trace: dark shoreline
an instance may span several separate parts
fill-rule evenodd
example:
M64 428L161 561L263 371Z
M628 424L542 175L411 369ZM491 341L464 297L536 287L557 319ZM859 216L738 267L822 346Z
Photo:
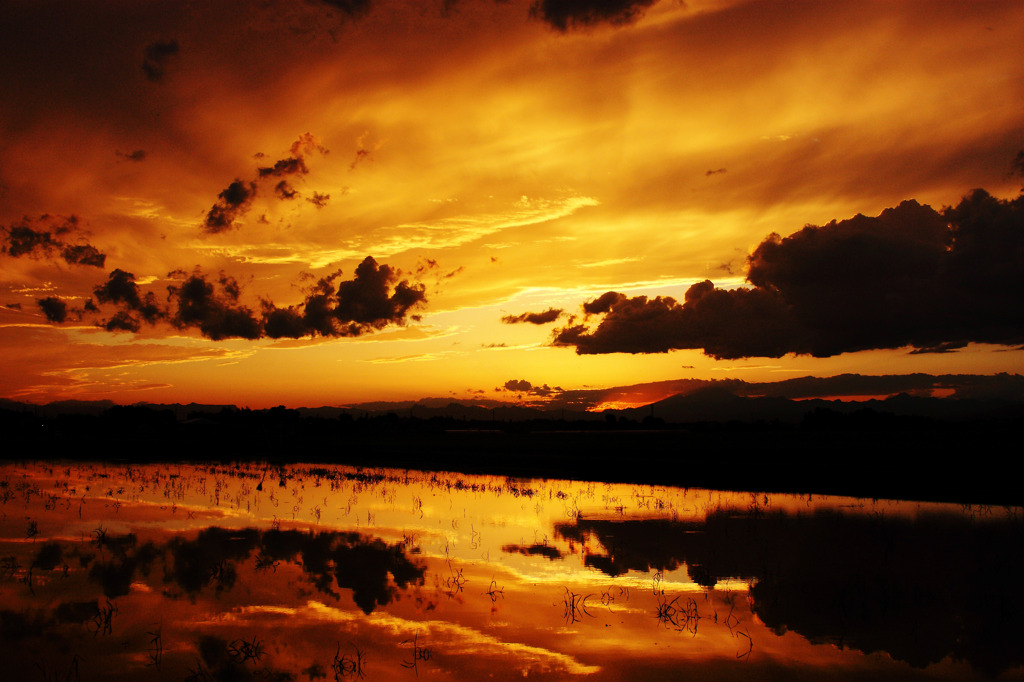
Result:
M667 424L618 421L500 423L385 417L351 420L301 418L292 414L277 420L238 413L181 423L157 412L134 412L100 416L77 416L46 420L7 413L3 460L83 460L133 463L254 461L275 464L301 462L499 475L520 478L555 478L760 492L844 495L852 497L1017 506L1024 506L1024 486L1011 474L1013 443L1019 443L1024 426L1019 419L957 422L883 417L871 420L843 418L785 424L776 422Z

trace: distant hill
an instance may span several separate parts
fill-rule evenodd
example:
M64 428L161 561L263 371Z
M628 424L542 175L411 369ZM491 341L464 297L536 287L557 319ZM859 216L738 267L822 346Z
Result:
M1024 413L1024 376L1013 374L981 375L935 375L921 374L882 376L844 374L831 377L803 377L775 382L753 383L735 379L713 380L683 379L604 389L562 391L545 400L529 398L524 404L488 398L466 400L432 397L417 400L364 402L342 406L300 407L290 411L302 418L337 419L343 417L353 419L393 415L401 419L494 423L543 421L590 422L607 419L609 415L639 422L654 419L666 424L775 421L798 424L810 412L829 410L843 415L868 410L897 415L956 421L967 419L1014 418ZM61 415L101 415L117 405L109 400L88 401L66 400L38 406L0 398L0 409L52 418ZM161 404L137 403L131 406L171 411L179 422L193 416L243 409L230 405L189 403ZM600 405L636 402L644 396L664 396L669 395L636 408L601 410ZM268 410L250 410L258 414Z

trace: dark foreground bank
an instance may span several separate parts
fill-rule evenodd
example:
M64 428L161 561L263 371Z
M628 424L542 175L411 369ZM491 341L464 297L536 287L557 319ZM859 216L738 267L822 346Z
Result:
M301 461L540 478L560 478L750 491L849 495L858 497L1005 505L1024 505L1024 487L1015 472L1024 424L1020 418L973 420L955 422L864 412L852 416L816 411L794 425L776 422L665 424L653 419L638 422L613 418L585 422L554 420L509 423L436 418L423 420L391 414L377 417L332 419L304 417L290 410L264 411L231 410L181 420L171 412L144 408L118 408L99 415L61 415L46 418L27 412L0 411L5 459L83 459L107 461L265 461L272 464Z

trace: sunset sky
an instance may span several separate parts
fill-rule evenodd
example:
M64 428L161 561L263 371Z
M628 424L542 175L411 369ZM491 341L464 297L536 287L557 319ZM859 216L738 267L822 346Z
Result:
M425 398L528 400L567 391L687 378L777 381L803 376L1024 372L1024 5L1019 0L950 2L719 0L279 0L186 2L7 0L0 13L0 397L39 403L63 399L310 406Z

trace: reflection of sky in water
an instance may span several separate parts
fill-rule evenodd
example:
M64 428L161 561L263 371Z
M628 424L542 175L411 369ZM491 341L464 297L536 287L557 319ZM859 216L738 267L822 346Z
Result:
M920 677L964 679L1020 675L1024 524L1020 510L721 492L637 486L324 467L41 465L0 467L0 658L15 679L277 679L281 680L546 678L655 679L698 676L702 679Z

